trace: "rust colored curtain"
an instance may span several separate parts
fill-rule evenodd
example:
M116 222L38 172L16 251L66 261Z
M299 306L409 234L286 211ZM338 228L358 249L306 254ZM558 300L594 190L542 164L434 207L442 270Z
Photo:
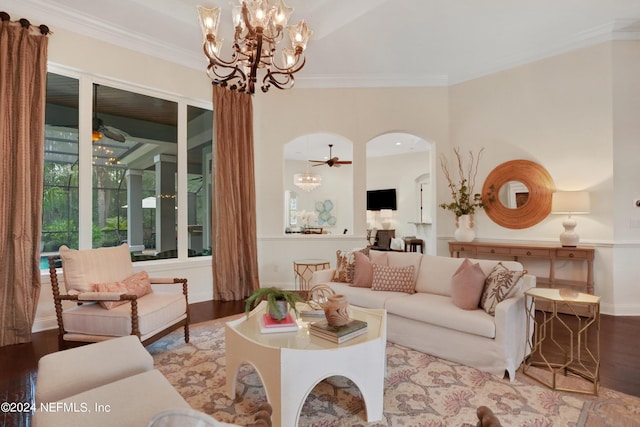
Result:
M214 300L242 300L259 288L256 228L256 205L253 137L253 112L251 95L234 91L214 85L213 99L214 109L215 146L213 174L212 237L213 246L212 255L212 264L214 284Z
M2 11L0 27L0 263L0 346L29 342L40 290L39 248L40 242L43 181L44 123L46 87L47 32L46 26L32 27L28 21L11 22L8 15Z

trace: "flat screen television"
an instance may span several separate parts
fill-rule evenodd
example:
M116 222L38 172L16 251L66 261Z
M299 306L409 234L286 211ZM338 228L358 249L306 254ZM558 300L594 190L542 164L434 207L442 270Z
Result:
M383 189L379 190L367 190L367 210L375 211L385 209L397 210L396 189Z

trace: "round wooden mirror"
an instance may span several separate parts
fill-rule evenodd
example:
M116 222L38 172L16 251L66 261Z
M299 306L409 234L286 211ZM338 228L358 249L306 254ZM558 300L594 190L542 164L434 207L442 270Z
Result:
M547 171L537 163L526 160L513 160L497 166L487 177L483 186L482 193L487 215L497 224L510 229L521 229L530 227L537 224L550 214L552 194L555 188L553 180Z

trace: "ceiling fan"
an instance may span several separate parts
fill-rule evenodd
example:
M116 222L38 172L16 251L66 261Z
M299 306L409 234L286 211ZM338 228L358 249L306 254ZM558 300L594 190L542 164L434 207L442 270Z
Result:
M115 130L111 127L107 127L104 123L103 120L98 117L97 106L97 94L98 84L94 84L94 98L93 96L94 105L93 106L94 116L92 120L92 138L94 142L100 139L104 136L118 142L125 142L126 138L124 134Z
M320 166L325 164L329 166L330 167L339 167L344 164L352 164L352 161L342 161L337 157L333 157L332 154L332 150L333 144L328 144L330 149L329 158L328 160L309 160L309 162L316 163L311 166Z

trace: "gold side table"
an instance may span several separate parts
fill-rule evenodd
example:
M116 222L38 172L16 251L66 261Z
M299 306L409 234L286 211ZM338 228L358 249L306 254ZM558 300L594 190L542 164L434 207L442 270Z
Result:
M295 260L293 264L297 288L299 283L299 289L305 291L309 291L309 283L314 271L316 271L330 268L330 262L323 259L304 259L300 260Z
M600 359L600 297L567 289L547 288L533 288L525 292L525 309L528 320L527 327L526 357L523 366L523 373L533 379L555 390L598 395ZM541 311L536 320L535 301L543 301L551 305L551 312ZM582 314L586 311L587 315Z

